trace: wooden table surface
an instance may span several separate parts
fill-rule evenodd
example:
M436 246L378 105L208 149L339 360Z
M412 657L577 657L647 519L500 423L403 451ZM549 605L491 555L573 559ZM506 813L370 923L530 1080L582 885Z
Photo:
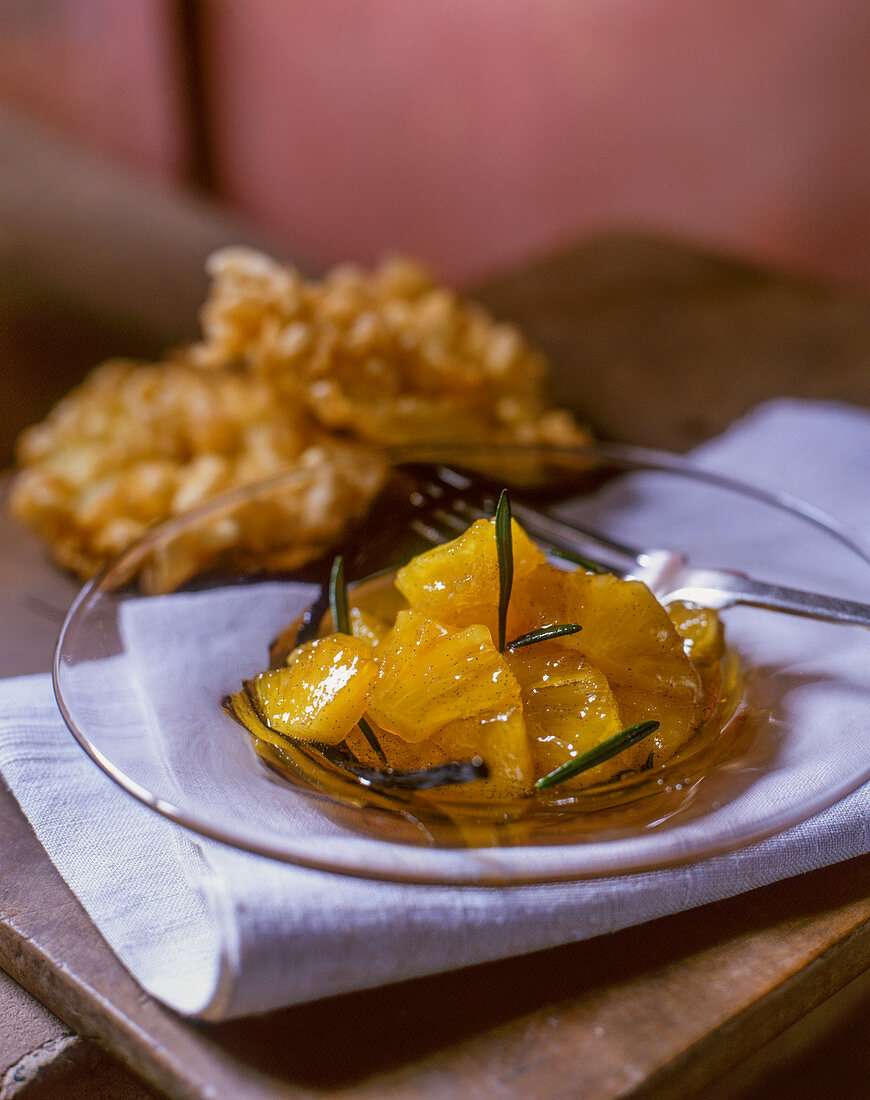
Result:
M455 1097L692 1097L870 967L870 859L860 859L592 941L212 1027L183 1021L146 996L125 972L51 865L8 793L0 786L0 966L80 1034L102 1045L152 1088L171 1097ZM668 243L628 235L594 242L493 280L476 292L500 316L516 318L553 359L558 397L579 409L604 435L681 450L717 431L760 400L783 393L870 403L870 303L864 295L753 270ZM174 331L171 300L160 318L137 309L133 256L118 283L121 312L110 317L75 274L74 256L34 271L0 247L0 291L7 306L4 386L16 396L5 430L47 403L88 367L87 353L131 351ZM74 587L47 564L32 540L3 517L0 548L1 674L47 669L57 620ZM227 228L193 213L166 246L166 264L191 271ZM105 242L129 237L129 195L121 185L103 207ZM145 200L139 233L164 223L168 199ZM51 210L75 216L76 198L65 200L61 177Z

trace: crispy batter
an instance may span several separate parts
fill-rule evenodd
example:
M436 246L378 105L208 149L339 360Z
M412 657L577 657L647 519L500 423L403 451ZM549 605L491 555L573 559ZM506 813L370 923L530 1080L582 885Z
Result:
M291 468L308 471L300 487L173 544L171 557L151 558L144 579L149 590L167 590L219 556L237 565L301 564L336 540L349 520L363 513L385 478L384 446L403 442L506 440L581 444L589 438L567 412L547 408L544 397L546 363L513 326L494 322L486 312L431 279L419 265L394 259L370 274L349 266L336 267L321 281L307 281L296 270L248 249L232 248L217 253L208 261L212 284L202 312L202 340L153 365L114 360L103 365L17 441L18 468L11 497L14 515L45 539L57 561L83 578L91 575L156 522L185 511L215 495Z

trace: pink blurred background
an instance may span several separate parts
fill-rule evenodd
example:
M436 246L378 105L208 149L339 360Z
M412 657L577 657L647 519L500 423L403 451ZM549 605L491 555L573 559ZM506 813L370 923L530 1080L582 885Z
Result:
M67 0L7 0L0 9L0 100L151 176L218 196L305 261L320 266L346 258L369 262L397 250L419 256L448 279L464 283L552 248L612 230L643 229L788 269L866 285L870 280L870 8L866 0L525 0Z

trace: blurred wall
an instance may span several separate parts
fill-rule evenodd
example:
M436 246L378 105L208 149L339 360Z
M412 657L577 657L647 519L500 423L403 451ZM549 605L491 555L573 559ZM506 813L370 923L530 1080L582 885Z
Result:
M348 257L370 262L388 250L415 253L453 281L468 281L551 247L615 228L645 228L791 269L870 283L870 3L857 0L403 0L7 0L0 7L0 99L19 105L94 147L166 179L201 187L229 202L300 257L320 265Z
M0 0L0 99L20 107L113 158L142 167L166 179L179 179L187 173L187 135L185 123L184 100L177 50L177 25L171 0Z

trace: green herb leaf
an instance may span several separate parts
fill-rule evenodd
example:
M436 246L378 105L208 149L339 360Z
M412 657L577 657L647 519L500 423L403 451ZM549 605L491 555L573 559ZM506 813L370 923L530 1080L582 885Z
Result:
M658 721L651 720L638 723L619 732L593 748L560 766L535 782L535 790L544 790L570 779L621 753L658 729L660 725Z
M582 628L579 624L571 623L555 624L542 627L520 636L507 643L504 648L508 651L545 641L573 634L579 632Z
M344 567L343 556L335 556L330 574L329 591L329 601L333 619L334 629L338 632L347 634L351 633L348 608L347 591L344 574Z
M345 583L343 556L335 556L330 574L329 591L329 601L335 629L338 633L352 634L350 623L346 582ZM382 763L386 764L386 758L380 745L370 725L364 718L360 718L358 723L359 727L373 751Z
M511 510L507 490L502 490L495 513L495 533L499 575L498 638L498 650L503 651L505 647L506 624L513 579L513 556Z

